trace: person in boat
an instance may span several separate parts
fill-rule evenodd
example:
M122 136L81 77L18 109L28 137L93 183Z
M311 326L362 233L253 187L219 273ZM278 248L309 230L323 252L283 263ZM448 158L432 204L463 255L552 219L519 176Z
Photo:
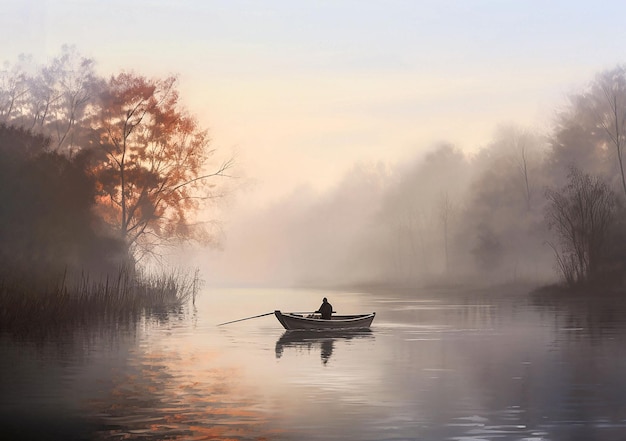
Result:
M315 312L321 314L321 318L323 319L330 320L331 318L332 313L333 309L332 305L329 303L326 297L323 297L323 302L319 309Z

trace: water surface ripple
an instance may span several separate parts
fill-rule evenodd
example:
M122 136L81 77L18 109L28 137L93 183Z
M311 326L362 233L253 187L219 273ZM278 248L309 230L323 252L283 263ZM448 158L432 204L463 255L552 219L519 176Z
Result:
M0 419L5 435L18 439L175 440L489 440L626 440L626 315L621 301L599 302L578 301L545 302L521 292L417 291L411 294L297 290L207 290L191 307L176 313L141 318L140 322L122 328L78 330L39 341L0 335L2 353ZM370 331L316 332L286 332L272 315L220 327L218 323L272 311L315 309L325 295L340 313L378 312Z

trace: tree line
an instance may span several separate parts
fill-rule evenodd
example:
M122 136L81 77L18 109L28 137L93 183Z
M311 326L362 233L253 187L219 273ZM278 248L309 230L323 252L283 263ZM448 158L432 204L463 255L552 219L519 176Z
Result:
M521 267L546 266L548 254L554 268L564 283L571 287L590 284L621 285L626 274L626 227L623 220L626 214L626 182L624 166L624 150L626 131L626 70L620 66L600 73L581 91L573 95L557 114L550 132L543 134L513 126L503 127L497 132L493 141L472 156L464 155L451 146L443 146L426 158L420 167L448 172L450 177L436 182L437 200L425 203L423 198L416 203L422 216L429 210L437 217L440 254L440 270L444 275L454 272L449 256L451 247L457 257L457 272L469 269L481 273L507 272L510 278L516 278L515 271ZM404 213L405 224L412 213L405 206L395 208ZM408 242L414 241L420 234L411 233ZM394 212L389 219L403 218ZM384 209L385 217L393 211Z
M289 242L284 248L300 280L389 281L430 281L445 278L515 279L539 277L554 269L569 286L597 283L621 284L626 270L626 181L623 151L626 133L626 70L619 66L600 73L558 112L548 134L512 126L501 127L490 142L471 155L445 142L418 160L395 167L356 167L330 196L312 203L299 202L255 216L256 230L263 234L263 218L288 224L277 241ZM0 70L0 191L5 205L0 215L3 271L9 273L18 269L109 268L123 262L135 263L158 252L159 247L187 240L210 240L210 236L194 215L220 193L216 177L226 176L233 165L232 160L216 163L208 133L184 107L179 96L176 77L152 78L128 71L105 77L96 74L94 61L65 46L59 55L43 66L24 56Z
M151 78L132 72L122 72L106 77L96 74L94 60L83 56L73 47L64 46L59 55L46 64L36 64L31 58L22 56L14 63L5 63L0 73L0 188L4 207L0 219L0 233L3 243L1 260L5 271L20 268L25 271L71 268L100 271L122 264L134 265L149 256L158 256L160 247L186 240L210 240L209 233L195 214L219 194L218 177L226 176L233 165L232 159L217 163L207 131L184 106L179 95L177 77Z
M261 273L267 267L275 268L276 276L267 283L303 283L312 285L464 282L473 281L494 283L526 280L552 284L556 275L568 286L595 284L622 286L626 268L626 193L623 158L626 129L626 70L620 66L600 73L556 111L548 130L543 132L510 124L499 127L490 141L468 154L455 145L443 142L415 160L393 165L382 163L356 165L335 188L320 196L299 190L262 213L255 213L251 218L254 228L244 222L232 245L244 250L253 247L262 260L249 273ZM267 263L274 255L279 262Z

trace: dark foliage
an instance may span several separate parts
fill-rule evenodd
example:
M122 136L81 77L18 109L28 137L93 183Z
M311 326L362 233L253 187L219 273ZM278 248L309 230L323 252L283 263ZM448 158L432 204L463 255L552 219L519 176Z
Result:
M80 155L73 159L47 150L48 140L22 129L0 125L0 196L3 206L0 212L0 260L3 279L28 274L30 279L47 278L52 274L62 273L67 270L108 271L116 268L119 258L125 254L122 242L107 235L106 231L92 211L95 195L95 181L85 172Z
M602 279L608 268L607 249L610 242L615 215L617 199L610 187L601 179L582 172L573 167L570 172L568 184L559 190L547 189L546 196L549 202L546 212L546 220L550 228L555 232L559 242L553 246L559 270L567 284L572 286Z

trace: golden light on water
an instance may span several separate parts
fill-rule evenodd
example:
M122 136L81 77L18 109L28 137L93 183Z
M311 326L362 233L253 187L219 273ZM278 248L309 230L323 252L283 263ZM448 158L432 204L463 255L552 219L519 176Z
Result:
M177 348L165 349L148 349L131 360L133 373L124 373L114 377L115 385L102 401L93 401L90 406L98 411L100 423L108 428L97 433L100 439L156 439L195 440L218 439L222 440L253 439L262 440L277 434L278 430L267 428L268 413L257 410L251 394L243 385L237 368L232 366L220 366L220 355L213 351L197 352L183 345Z

